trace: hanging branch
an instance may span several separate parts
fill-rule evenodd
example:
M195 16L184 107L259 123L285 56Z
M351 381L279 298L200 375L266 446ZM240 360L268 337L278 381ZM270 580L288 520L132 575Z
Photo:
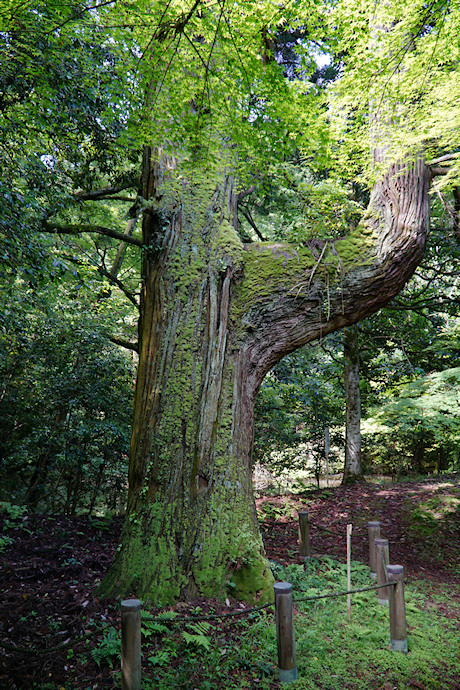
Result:
M262 241L266 241L266 240L256 225L249 210L250 209L244 209L244 208L240 206L239 209L245 218L251 226L259 239Z
M136 308L139 308L139 304L134 294L127 290L123 283L117 278L111 274L111 272L106 269L102 266L98 266L97 269L100 275L106 278L112 285L116 285L121 291Z
M117 286L120 290L127 298L137 308L139 308L139 303L134 294L128 290L122 282L117 278L112 275L104 266L99 264L95 267L100 275L105 278L113 285ZM65 254L64 253L64 258L68 261L76 265L81 266L85 265L83 261L75 257Z

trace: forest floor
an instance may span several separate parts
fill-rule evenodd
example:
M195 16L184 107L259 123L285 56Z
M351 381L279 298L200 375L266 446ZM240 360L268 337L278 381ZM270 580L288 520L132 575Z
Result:
M4 514L0 516L0 533L9 542L0 554L1 572L0 627L0 688L23 690L30 688L77 690L116 687L120 662L113 649L119 645L120 614L118 602L99 601L94 591L111 562L120 539L121 520L117 518L110 521L100 518L39 515L24 515L13 521ZM346 556L346 524L353 524L353 559L368 564L367 521L380 520L382 535L389 539L391 563L403 564L408 582L424 581L428 605L460 627L460 496L459 477L449 476L445 478L377 485L365 482L353 486L307 491L303 495L263 496L256 501L268 559L280 564L299 563L297 516L299 510L308 509L311 522L310 534L312 555L329 555L343 562ZM182 615L190 610L223 614L238 607L237 603L201 600L174 608ZM235 673L244 688L259 687L253 669L238 668ZM199 674L186 688L214 687L200 683ZM280 687L276 680L269 682L270 689ZM460 689L460 684L452 679L450 687ZM327 528L330 532L319 529L317 525Z

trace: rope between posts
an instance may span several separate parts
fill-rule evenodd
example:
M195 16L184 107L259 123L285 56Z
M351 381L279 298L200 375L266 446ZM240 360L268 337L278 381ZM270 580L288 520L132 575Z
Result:
M173 617L169 618L157 617L153 620L160 623L192 622L199 621L207 621L247 615L268 609L276 604L272 602L258 607L253 607L249 609L243 609L239 611L230 612L219 614L215 614L207 616L198 616L192 615L189 617ZM327 598L332 598L357 593L379 589L390 586L395 586L397 582L387 582L380 585L373 585L361 588L339 592L332 592L321 595L306 597L295 599L295 603L300 603L304 601L312 601Z
M314 522L309 519L308 521L310 525L312 525L317 528L324 531L336 536L343 537L343 533L336 532ZM356 538L359 537L359 533L363 531L364 530L353 528L353 531L357 533L353 534L352 532L352 538Z
M221 619L240 616L260 611L274 606L274 602L273 602L257 607L253 607L249 609L243 609L236 611L219 614L215 614L206 616L202 615L192 615L189 617L177 617L165 618L157 616L154 620L160 623L192 622L199 621L205 621Z
M369 586L335 593L334 592L321 595L312 596L308 597L304 597L300 599L295 599L295 603L300 603L304 601L310 601L327 598L332 598L357 593L374 590L396 585L396 582L386 582L385 584Z
M333 535L343 537L343 534L333 531L314 522L310 520L309 521L309 525L312 525L317 528L324 531L329 533Z

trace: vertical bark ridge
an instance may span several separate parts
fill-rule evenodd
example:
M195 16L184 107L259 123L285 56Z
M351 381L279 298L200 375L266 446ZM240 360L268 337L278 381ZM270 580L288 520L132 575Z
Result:
M198 471L205 470L208 477L207 481L211 481L213 462L213 445L215 441L216 425L221 406L220 401L226 349L227 335L227 327L230 287L230 276L228 271L222 286L219 300L217 294L218 290L213 276L210 276L210 294L212 306L210 318L210 331L208 340L213 346L207 361L204 393L202 397L202 404L200 418L200 427L198 440L199 450L199 460ZM197 480L200 475L197 472Z

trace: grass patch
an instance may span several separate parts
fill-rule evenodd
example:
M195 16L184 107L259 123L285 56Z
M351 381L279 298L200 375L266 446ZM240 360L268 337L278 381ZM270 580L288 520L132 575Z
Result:
M424 585L406 586L406 611L408 627L409 654L394 653L389 650L389 608L378 604L376 591L353 594L351 621L346 616L346 597L312 601L302 601L304 597L346 590L346 566L329 557L311 561L306 570L300 565L292 564L284 568L272 563L276 580L291 581L294 590L298 680L290 685L291 689L359 690L422 687L438 690L451 688L460 671L458 656L458 633L453 620L441 614L436 602L448 602L448 593L441 590L434 597ZM238 689L257 687L268 690L278 678L276 664L276 636L273 609L217 624L213 622L202 634L205 640L188 636L176 625L166 632L161 621L154 631L155 640L149 639L150 649L143 657L149 659L151 667L144 670L144 688L165 688L176 687L208 689L219 687ZM352 572L352 587L357 588L369 585L368 568L354 561Z
M413 496L405 501L407 515L406 519L409 528L415 537L436 537L440 531L447 531L454 532L458 526L458 522L460 515L460 487L454 482L444 482L435 482L431 484L427 484L417 491Z
M439 495L439 496L427 498L423 500L417 505L411 507L411 511L409 515L409 521L411 529L417 536L431 536L436 533L443 527L454 519L458 519L460 511L460 499L450 495Z

